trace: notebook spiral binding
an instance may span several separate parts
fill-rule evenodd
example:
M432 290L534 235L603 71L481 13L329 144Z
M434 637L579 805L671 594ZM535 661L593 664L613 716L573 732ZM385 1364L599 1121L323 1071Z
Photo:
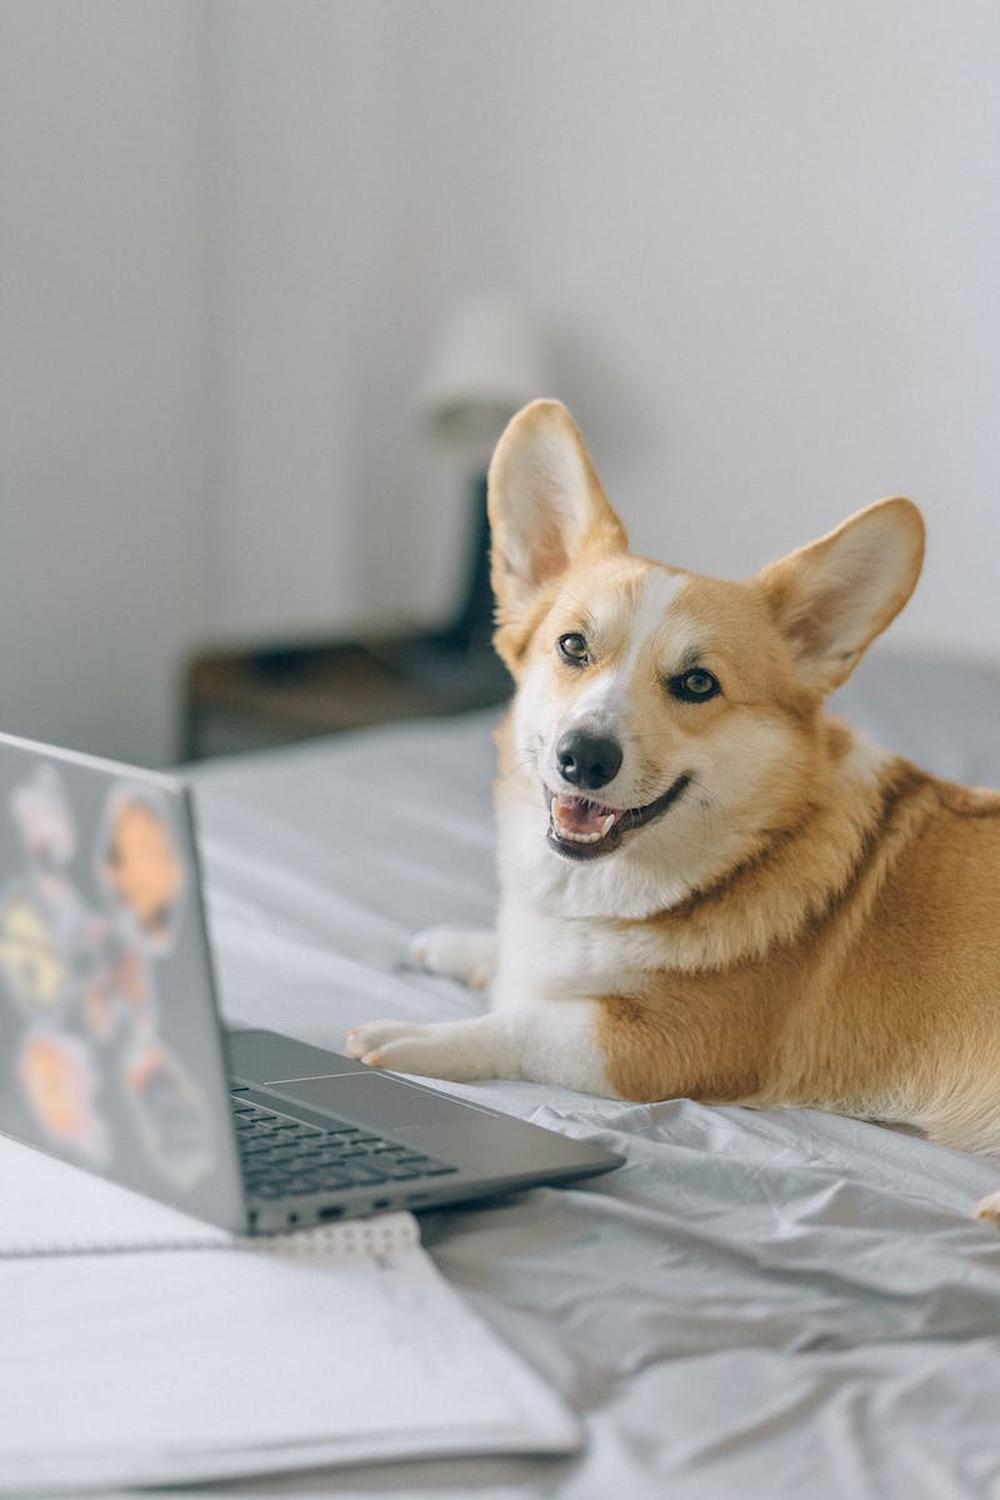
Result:
M306 1256L319 1253L331 1253L341 1256L363 1256L367 1258L390 1255L414 1247L420 1243L420 1231L416 1220L411 1214L404 1212L306 1229L297 1233L261 1238L243 1237L236 1242L240 1248L273 1250L286 1254Z
M56 1246L22 1245L0 1250L0 1261L27 1258L156 1253L174 1251L242 1251L282 1255L295 1258L328 1255L341 1259L375 1259L394 1255L420 1245L420 1231L416 1219L406 1211L370 1218L307 1228L295 1233L264 1236L234 1236L209 1240L185 1239L166 1241L109 1244L96 1241L83 1241Z

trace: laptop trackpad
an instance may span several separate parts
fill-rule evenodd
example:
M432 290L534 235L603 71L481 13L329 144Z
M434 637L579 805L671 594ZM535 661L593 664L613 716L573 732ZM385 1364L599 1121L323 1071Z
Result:
M269 1084L269 1091L276 1095L314 1109L325 1111L380 1131L391 1131L396 1127L438 1124L457 1108L464 1108L445 1098L371 1071Z

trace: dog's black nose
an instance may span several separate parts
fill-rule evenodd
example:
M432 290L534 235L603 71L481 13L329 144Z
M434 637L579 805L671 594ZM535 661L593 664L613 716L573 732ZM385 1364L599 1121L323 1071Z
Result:
M598 736L575 730L563 735L556 746L556 760L562 778L571 785L584 789L597 789L613 780L621 766L623 758L622 748L613 738Z

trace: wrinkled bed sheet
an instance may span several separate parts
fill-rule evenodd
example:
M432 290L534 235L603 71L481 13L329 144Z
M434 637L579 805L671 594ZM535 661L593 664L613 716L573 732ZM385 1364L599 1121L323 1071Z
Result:
M978 1197L1000 1186L1000 1167L877 1126L801 1111L754 1112L677 1100L639 1107L515 1082L450 1088L562 1132L592 1136L628 1157L622 1169L573 1189L539 1189L492 1205L424 1216L423 1237L441 1270L583 1416L587 1451L570 1461L485 1460L326 1471L224 1488L240 1494L526 1497L776 1497L928 1500L1000 1494L1000 1235L969 1218ZM382 730L198 768L196 783L212 923L226 1008L232 1020L274 1027L309 1041L341 1048L345 1027L381 1015L432 1019L473 1015L484 1002L449 982L406 970L400 960L412 930L438 922L489 926L496 900L489 788L492 773L491 714ZM885 740L945 775L1000 784L1000 675L988 669L881 654L843 695L843 708Z

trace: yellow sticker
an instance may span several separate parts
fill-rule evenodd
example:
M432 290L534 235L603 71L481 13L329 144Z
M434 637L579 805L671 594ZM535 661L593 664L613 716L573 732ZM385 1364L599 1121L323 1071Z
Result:
M12 997L25 1009L52 1013L64 995L68 973L40 904L26 893L11 893L0 912L0 968Z

